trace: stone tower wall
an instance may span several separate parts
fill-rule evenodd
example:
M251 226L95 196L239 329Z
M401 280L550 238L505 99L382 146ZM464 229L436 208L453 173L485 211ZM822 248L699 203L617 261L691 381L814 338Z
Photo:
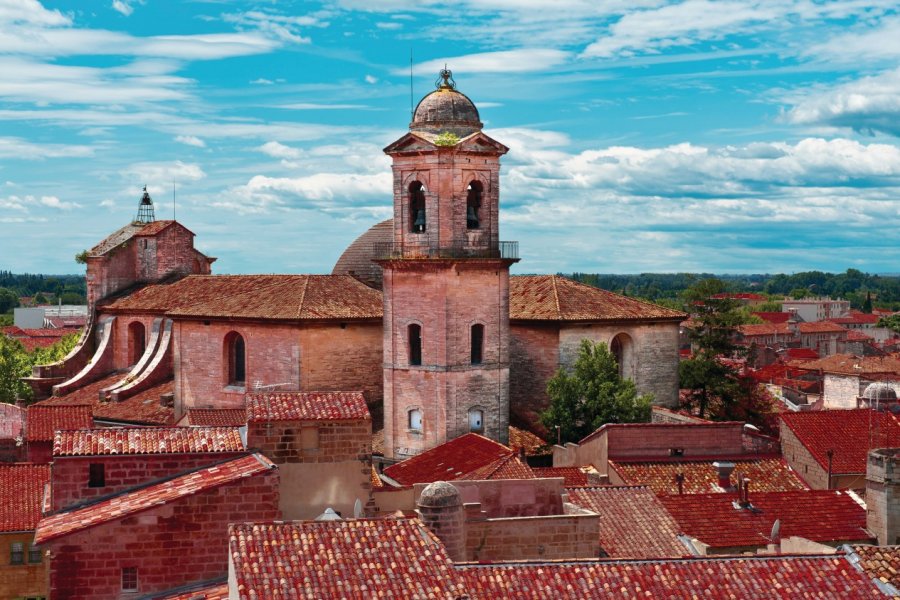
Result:
M866 485L867 529L877 537L879 545L894 545L900 543L900 468L900 449L876 449L869 453L867 462Z

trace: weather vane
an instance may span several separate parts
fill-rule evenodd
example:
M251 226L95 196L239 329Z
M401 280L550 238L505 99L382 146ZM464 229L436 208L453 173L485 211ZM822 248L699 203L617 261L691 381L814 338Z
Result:
M444 68L440 71L439 76L434 85L439 89L456 89L456 84L452 77L452 73L445 64Z

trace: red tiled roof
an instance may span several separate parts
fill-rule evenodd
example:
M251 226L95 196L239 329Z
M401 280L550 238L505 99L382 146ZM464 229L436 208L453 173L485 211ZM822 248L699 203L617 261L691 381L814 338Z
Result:
M263 421L326 420L367 420L371 418L363 392L272 392L271 393L246 394L247 418L248 422Z
M320 600L324 598L369 600L374 598L397 599L461 599L467 597L463 583L437 537L417 519L395 519L391 518L320 522L313 521L263 524L246 523L229 525L231 563L234 567L234 582L241 598L292 599Z
M173 590L152 596L153 600L229 600L229 591L227 581L220 582L204 583L181 587L177 590Z
M842 333L848 331L843 327L830 321L818 321L814 322L802 322L798 323L798 328L801 334L824 333Z
M78 429L88 428L93 426L91 407L85 404L66 406L48 406L36 404L28 407L26 419L26 440L30 442L37 442L42 441L49 442L53 441L55 431L59 430Z
M896 588L900 588L900 546L879 546L855 545L851 548L859 558L859 565L870 577L892 585Z
M623 321L652 319L683 321L688 315L654 304L623 296L555 275L510 276L510 320L562 321Z
M557 478L562 477L564 480L564 486L568 488L583 487L590 485L587 472L581 467L533 467L532 470L537 478Z
M192 275L173 283L149 285L104 307L104 311L144 312L165 313L171 316L280 320L286 321L352 319L382 319L382 293L347 275Z
M50 398L35 404L35 406L51 406L81 404L91 404L95 420L99 420L138 424L157 425L174 425L174 409L160 404L160 396L174 392L174 380L166 381L119 402L107 402L99 400L99 391L116 383L127 376L122 374L111 374L93 383L89 384L63 396Z
M848 331L846 337L846 341L856 341L869 342L874 341L872 337L864 333L862 330L853 329Z
M509 454L457 478L460 480L485 480L508 479L534 479L535 475L531 468L524 462L519 457L515 451L511 451Z
M411 485L417 483L429 483L437 481L449 481L459 479L474 471L494 464L501 459L505 459L515 452L499 443L474 433L468 433L459 437L384 469L384 474L402 485Z
M866 472L867 454L871 448L900 447L900 423L893 414L867 409L854 409L850 410L829 410L780 413L779 417L782 421L812 455L822 468L828 469L828 451L833 449L832 468L833 474L858 474Z
M569 502L600 515L599 535L601 548L612 558L657 558L686 556L690 551L677 539L678 526L649 488L645 487L610 487L579 488L567 490Z
M89 255L94 257L103 255L129 240L139 231L143 228L144 224L140 223L131 223L119 229L108 236L89 251Z
M81 507L47 516L38 523L34 543L39 544L108 522L122 519L128 516L181 498L199 493L274 469L275 465L261 454L251 454L194 471L160 483L141 488Z
M768 323L787 323L792 315L788 312L753 312L752 314L758 317Z
M247 421L246 409L200 409L192 408L188 410L187 420L187 424L192 426L233 427L239 427L245 425Z
M651 561L615 561L494 565L469 565L457 567L464 580L473 600L513 599L520 600L598 600L612 598L623 600L715 598L793 600L797 598L816 598L822 600L872 599L883 596L866 575L858 571L842 556L807 556L705 558Z
M676 475L680 473L684 475L682 489L684 494L715 493L726 492L718 484L717 469L713 466L714 460L661 459L654 461L640 460L642 461L610 460L608 465L627 485L647 485L657 494L678 494L678 486L675 480ZM770 492L808 489L805 485L781 457L771 457L750 459L736 457L719 459L734 463L735 468L730 477L731 485L736 485L740 476L746 476L752 481L752 489L762 492Z
M819 359L819 353L813 349L805 348L786 348L786 360L814 360Z
M669 422L633 423L609 423L605 424L586 436L578 442L579 446L611 429L617 428L638 429L645 429L648 436L652 436L654 431L664 430L668 428L683 428L687 431L691 428L702 428L697 431L711 430L717 428L732 429L738 426L743 426L743 423L736 421L723 421L715 422L707 420L698 419L688 422L681 422L677 423Z
M740 325L738 329L741 334L746 337L759 336L768 336L775 335L788 336L792 335L789 327L787 323L763 323L761 324L748 324Z
M835 323L843 325L848 324L876 324L880 317L876 314L868 314L857 311L851 310L849 317L840 317L830 319Z
M25 463L15 463L11 464L0 464L0 532L33 531L41 517L43 498L45 486L50 480L50 465L41 465Z
M514 450L524 449L526 456L533 456L549 454L549 452L546 448L547 442L532 432L510 425L509 428L509 446Z
M173 220L158 220L148 223L138 230L135 235L140 236L153 236L160 233L176 222Z
M866 375L889 374L900 375L900 355L874 356L859 357L852 354L835 354L824 358L806 363L799 367L805 370L820 371L825 373L855 375Z
M660 500L678 524L680 531L714 548L753 547L773 543L770 537L775 521L780 521L780 538L795 536L822 543L846 542L870 540L872 536L866 529L866 511L848 493L837 490L818 490L758 493L753 491L751 482L750 500L753 509L735 508L737 494L705 494L660 496Z
M205 453L218 453L241 452L246 449L240 435L239 429L235 427L127 427L123 428L99 428L57 432L53 449L53 456L133 455L156 454Z

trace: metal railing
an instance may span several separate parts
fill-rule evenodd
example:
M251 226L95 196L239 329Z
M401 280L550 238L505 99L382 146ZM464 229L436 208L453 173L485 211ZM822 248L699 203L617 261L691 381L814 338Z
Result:
M496 247L469 245L466 240L458 243L446 244L437 244L429 243L400 245L392 242L380 242L373 244L373 255L376 260L407 258L494 258L519 260L518 241L500 241Z

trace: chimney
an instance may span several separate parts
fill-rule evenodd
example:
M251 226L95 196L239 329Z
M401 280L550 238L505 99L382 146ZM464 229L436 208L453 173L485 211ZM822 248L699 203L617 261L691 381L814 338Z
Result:
M683 485L685 480L685 476L683 472L678 472L675 476L675 481L677 485L678 489L678 494L682 496L684 492L683 489Z
M728 461L715 461L712 466L717 470L718 480L718 485L724 491L732 491L735 489L730 480L731 475L736 465L732 462Z
M450 483L439 481L427 485L422 491L416 503L417 510L423 522L442 542L451 560L455 562L466 560L466 535L465 510L459 491Z
M742 508L749 508L751 504L749 497L750 479L746 477L741 477L741 487L740 496L741 494L740 504Z

